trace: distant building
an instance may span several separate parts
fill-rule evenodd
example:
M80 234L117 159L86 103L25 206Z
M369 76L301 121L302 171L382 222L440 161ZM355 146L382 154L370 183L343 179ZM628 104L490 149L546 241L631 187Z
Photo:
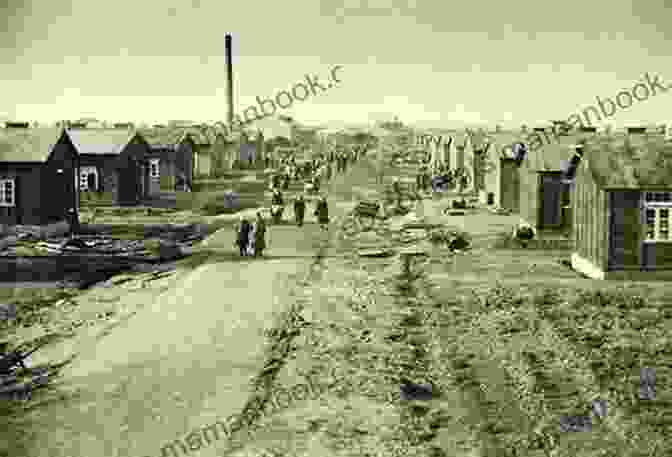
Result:
M150 173L148 159L151 151L149 145L140 134L132 130L120 129L68 129L67 133L79 156L79 188L81 192L96 192L110 195L112 203L119 205L136 205L149 195L150 183Z
M575 146L580 137L576 135L558 137L556 141L543 144L529 153L527 159L522 162L519 169L520 177L520 216L522 221L530 224L539 238L560 236L561 238L566 237L571 233L572 228L571 195L571 184L565 181L565 169L575 152Z
M486 204L492 202L493 206L506 209L516 213L520 212L520 179L519 164L515 157L513 145L522 142L521 135L510 132L502 132L492 135L490 146L485 159L493 165L492 170L485 174Z
M573 200L575 249L571 259L573 268L595 279L625 279L629 280L672 279L672 235L669 228L672 223L672 171L664 158L672 156L672 145L659 135L651 138L629 138L622 136L588 142L585 147L585 157L578 168Z
M173 191L188 191L192 189L195 170L196 145L191 135L181 129L144 129L139 131L151 147L148 156L150 171L150 194L157 194L162 188Z
M76 222L78 209L75 172L78 165L77 153L70 139L63 129L54 128L20 129L5 129L0 131L0 223L11 225L44 225L63 221Z

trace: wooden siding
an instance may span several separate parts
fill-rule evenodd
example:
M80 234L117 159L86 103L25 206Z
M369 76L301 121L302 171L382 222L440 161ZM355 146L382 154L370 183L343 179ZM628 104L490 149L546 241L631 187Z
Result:
M648 271L672 269L672 242L642 242L642 266L643 270ZM646 229L646 223L644 211L642 208L642 217L641 221L642 225L642 240L644 237L644 233ZM649 191L672 191L672 189L648 189L642 189L642 195Z
M479 191L481 190L485 190L485 173L483 169L485 165L486 160L487 156L484 151L475 151L474 154L472 166L473 185L475 190Z
M51 157L40 169L41 195L39 204L41 208L42 224L48 224L68 219L70 209L76 207L75 171L78 163L78 158L74 149L68 144L59 144L54 147ZM58 169L63 170L60 174Z
M645 270L655 270L672 269L672 243L644 243L642 251L643 259L643 265Z
M519 203L521 220L522 219L534 227L538 229L539 195L539 184L537 172L530 167L530 161L524 161L519 170L520 184L520 198Z
M102 193L115 193L116 180L112 177L116 174L116 170L119 161L119 157L115 155L93 155L85 154L80 156L80 167L92 166L96 168L98 172L99 186L99 191Z
M586 161L579 166L572 192L573 236L575 251L583 258L588 260L603 271L607 269L608 252L607 248L608 238L608 226L607 193L598 186L588 168Z
M118 169L117 192L117 196L116 203L120 205L134 205L138 203L140 199L139 166L130 158L122 161Z
M41 186L39 175L41 164L30 165L22 167L3 163L0 172L0 179L14 179L15 197L15 206L11 207L0 206L0 223L10 225L24 224L31 225L39 225L41 222L39 200L41 193Z
M139 203L142 198L146 196L149 189L147 173L142 176L142 164L153 154L148 146L140 136L136 136L118 155L114 154L103 155L85 154L80 156L81 165L93 165L98 167L103 185L103 191L112 193L114 204L119 205L133 205ZM145 182L145 195L141 195L142 188L141 179Z
M208 155L198 155L195 173L195 177L206 177L211 175L212 165L212 158ZM228 165L228 161L224 161L225 165L229 166ZM222 151L222 155L224 154Z
M641 252L642 230L640 200L641 191L637 190L610 190L609 195L610 220L609 235L609 270L641 269Z
M54 148L48 161L44 163L21 164L15 163L0 163L0 178L13 178L15 182L15 207L0 207L0 223L10 225L42 225L52 222L57 222L65 220L70 208L76 208L75 199L75 168L77 164L77 156L75 150L69 142L61 141ZM59 168L62 172L58 173Z
M562 177L558 171L551 173L539 173L539 200L540 204L538 209L539 213L537 217L539 229L560 229L562 225L561 198L562 196L562 185L561 181Z
M190 142L186 142L179 145L176 151L175 158L175 167L174 174L176 177L178 172L183 173L186 178L186 182L191 189L193 186L194 160L194 150Z
M498 203L500 207L512 210L514 212L520 212L520 193L521 189L520 184L520 176L517 162L513 159L508 159L504 158L500 160L500 167L499 190L500 197Z

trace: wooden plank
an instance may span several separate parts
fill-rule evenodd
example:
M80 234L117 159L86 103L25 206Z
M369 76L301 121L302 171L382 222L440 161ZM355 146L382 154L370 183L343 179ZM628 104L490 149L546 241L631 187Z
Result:
M640 220L639 195L639 191L611 191L611 197L610 201L611 211L610 237L611 239L609 260L610 258L610 269L622 269L625 267L638 267L640 264L640 238L639 234L641 224Z
M560 176L548 175L542 175L541 200L541 207L540 211L541 227L545 228L560 227L562 222L561 213L561 200L562 184L560 181Z
M576 181L576 186L574 198L572 200L572 204L574 209L575 227L573 234L574 244L576 252L583 257L583 240L585 227L584 220L584 206L583 204L585 188L585 179L580 169Z
M501 160L500 193L500 200L499 205L503 208L512 210L514 212L520 212L520 177L517 164L513 160L503 159Z

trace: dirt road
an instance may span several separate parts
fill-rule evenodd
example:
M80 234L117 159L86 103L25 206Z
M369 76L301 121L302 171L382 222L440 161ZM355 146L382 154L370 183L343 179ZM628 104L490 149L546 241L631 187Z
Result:
M70 393L69 399L36 409L28 419L34 436L29 444L31 457L121 457L160 456L165 444L181 438L190 430L206 426L239 412L248 396L250 380L263 369L264 331L272 326L274 317L292 303L292 295L297 283L309 274L316 253L329 244L334 232L322 232L312 218L312 211L307 211L309 218L307 225L301 229L290 226L270 226L268 259L203 264L98 342L80 353L75 362L64 371L62 389ZM329 193L331 217L336 219L351 207L352 189L359 179L367 179L368 169L365 165L358 165L332 180ZM214 234L206 245L213 251L233 250L233 232L222 231ZM217 445L198 451L203 457L216 455Z

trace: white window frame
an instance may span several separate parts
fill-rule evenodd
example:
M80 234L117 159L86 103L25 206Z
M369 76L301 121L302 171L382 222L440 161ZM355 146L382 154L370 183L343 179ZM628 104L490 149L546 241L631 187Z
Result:
M16 192L15 179L13 178L2 178L0 181L0 207L16 207L15 196ZM6 184L11 184L12 191L11 194L11 201L7 201Z
M644 214L643 212L645 232L644 243L672 243L672 192L645 192L643 203ZM668 194L668 201L656 201L648 199L657 193ZM654 211L653 228L648 222L648 211ZM665 220L667 237L663 238L661 234L663 231L661 230L664 220ZM666 211L667 215L666 220L662 216L662 211ZM653 237L651 234L653 231Z
M99 187L101 184L99 180L99 176L97 167L93 166L84 166L79 168L79 191L89 191L88 184L88 175L92 172L96 177L96 183Z
M149 160L150 172L150 177L153 178L160 178L160 159L155 158Z

